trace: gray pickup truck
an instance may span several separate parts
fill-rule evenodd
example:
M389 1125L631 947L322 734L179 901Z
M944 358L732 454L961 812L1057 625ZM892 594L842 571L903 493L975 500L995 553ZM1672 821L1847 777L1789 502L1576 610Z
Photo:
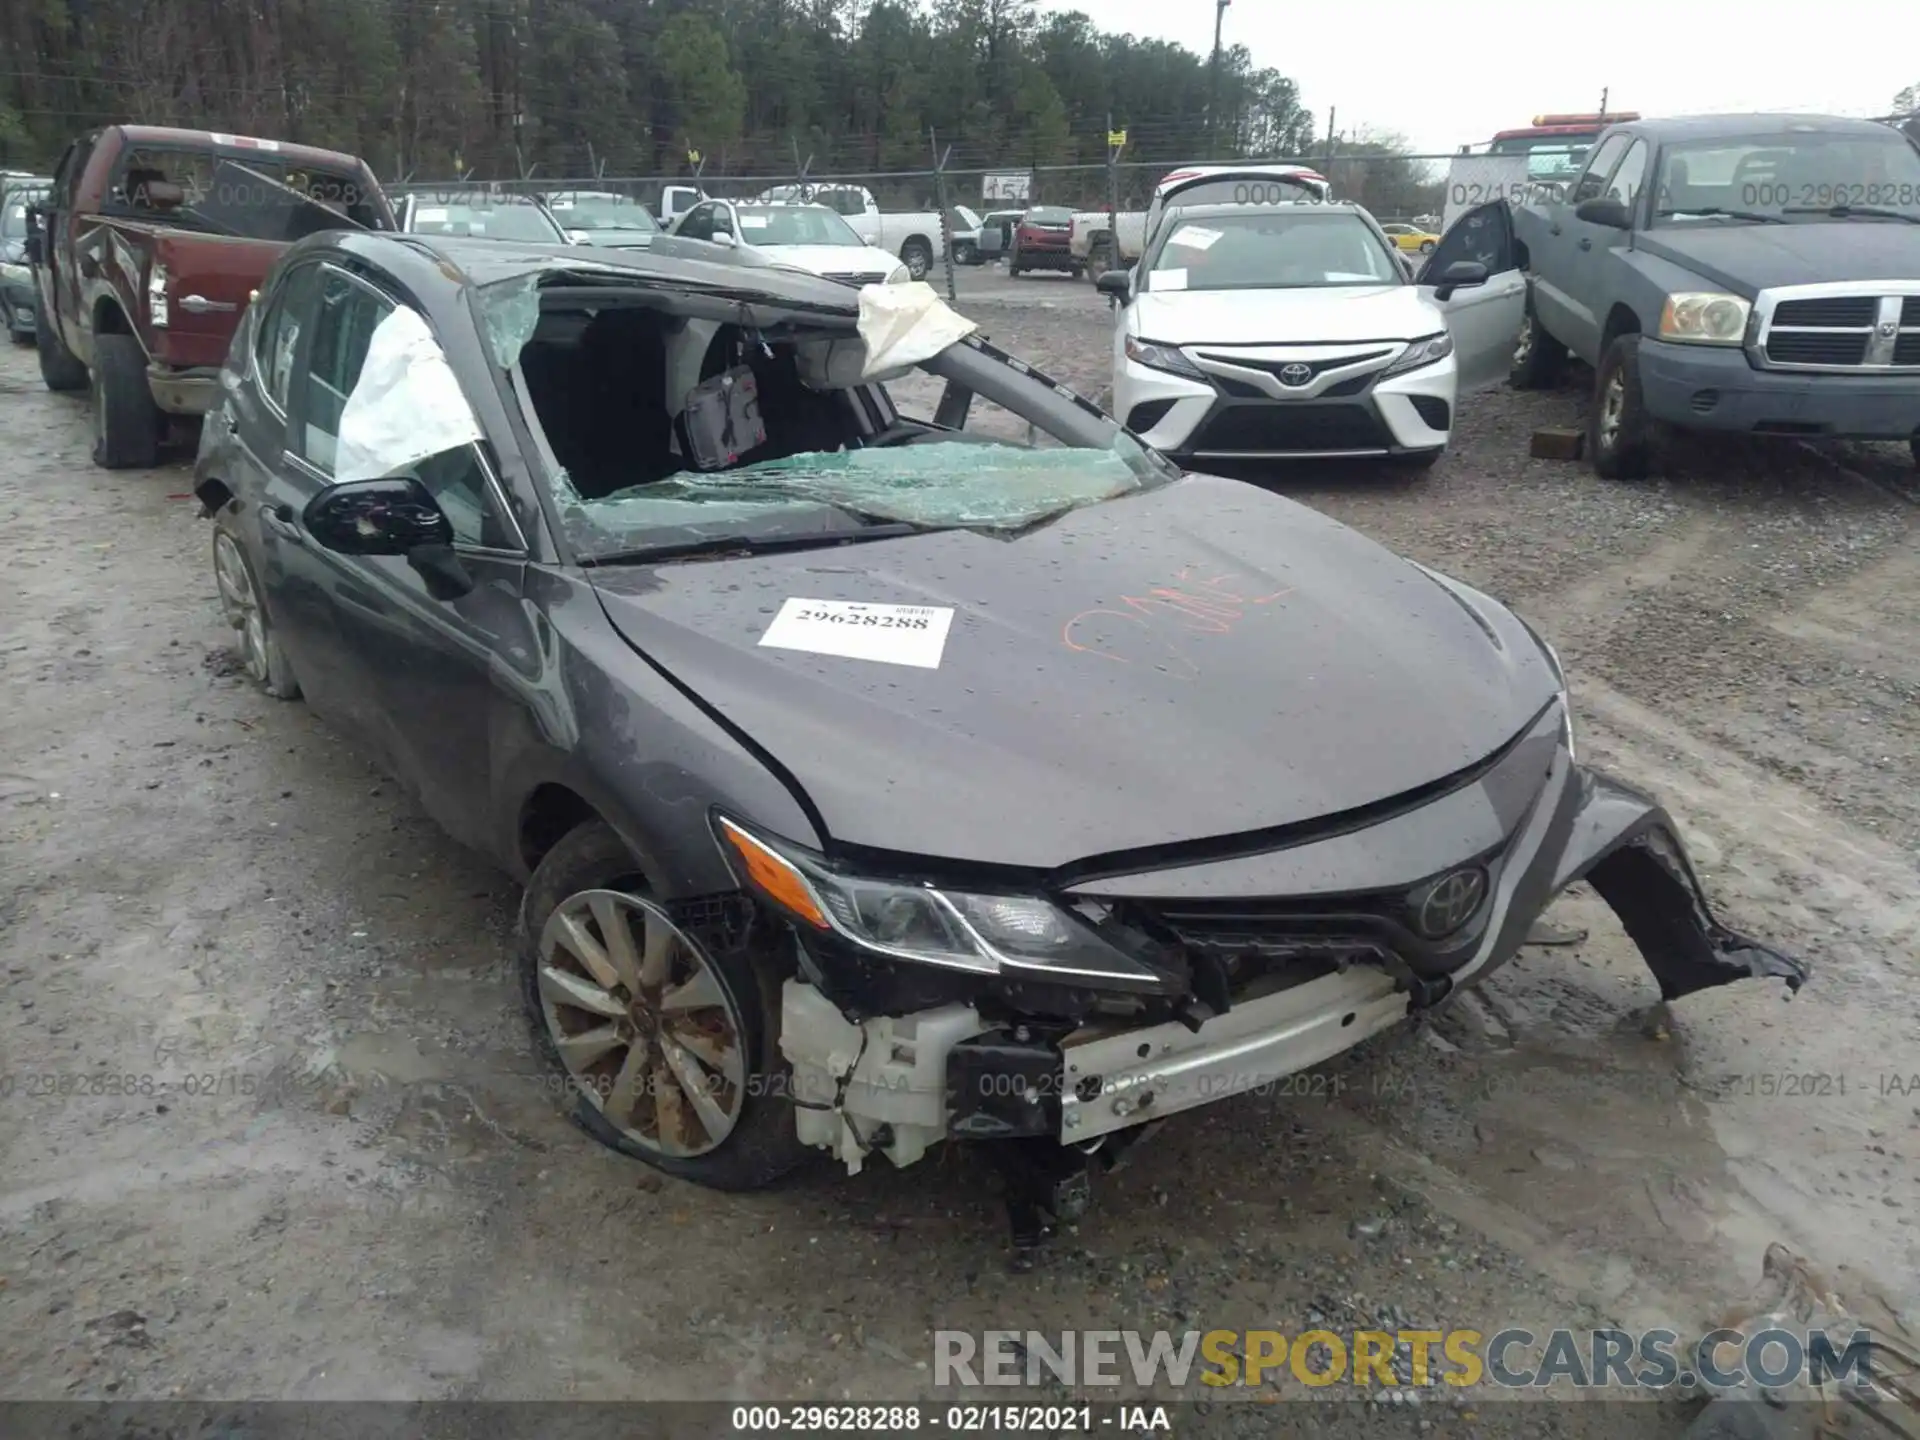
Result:
M1604 131L1564 199L1518 206L1512 224L1530 278L1526 317L1515 348L1512 381L1523 389L1554 384L1569 352L1594 367L1597 383L1587 442L1594 469L1607 478L1634 479L1649 474L1659 428L1908 442L1920 465L1920 144L1885 124L1823 116L1741 115L1627 122Z

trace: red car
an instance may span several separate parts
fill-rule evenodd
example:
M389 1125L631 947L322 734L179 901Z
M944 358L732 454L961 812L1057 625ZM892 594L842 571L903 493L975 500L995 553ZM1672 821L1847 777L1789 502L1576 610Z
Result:
M1075 259L1071 251L1072 210L1062 207L1034 207L1024 213L1014 228L1012 245L1009 254L1009 276L1017 276L1029 270L1055 270L1067 272L1077 279L1084 273L1084 263Z

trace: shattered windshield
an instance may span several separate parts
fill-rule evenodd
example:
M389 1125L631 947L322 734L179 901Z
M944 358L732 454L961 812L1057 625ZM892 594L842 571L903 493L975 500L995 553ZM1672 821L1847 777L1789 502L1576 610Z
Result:
M861 246L865 243L840 216L825 208L814 206L737 207L736 214L743 238L753 245Z
M551 273L482 287L478 306L537 438L539 466L570 549L583 563L643 562L657 555L819 544L937 529L1019 532L1072 510L1150 489L1178 478L1180 471L1094 406L994 349L928 287L870 287L858 301L859 316L742 291L665 293L602 275Z

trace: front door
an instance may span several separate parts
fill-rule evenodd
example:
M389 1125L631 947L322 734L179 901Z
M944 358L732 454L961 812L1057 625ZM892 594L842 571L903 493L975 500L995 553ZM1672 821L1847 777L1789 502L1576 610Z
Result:
M1525 309L1527 278L1520 269L1509 207L1503 198L1466 212L1443 235L1420 271L1418 282L1422 294L1442 309L1454 344L1460 391L1484 389L1499 384L1508 375ZM1484 284L1457 289L1440 299L1438 279L1453 263L1471 260L1485 266L1489 276Z
M469 440L419 460L406 454L418 435L404 427L360 424L350 449L368 450L368 434L394 446L393 467L374 466L386 475L413 474L432 493L453 526L455 550L476 583L469 593L450 600L437 599L404 557L340 555L308 542L329 569L328 617L356 709L369 715L376 745L389 769L418 796L426 810L458 840L483 850L491 841L491 736L501 697L495 675L523 669L534 645L520 599L525 548L481 449ZM320 308L303 374L295 382L291 413L298 468L324 485L336 483L349 398L364 415L367 400L355 395L378 329L398 309L395 301L361 279L324 267ZM381 403L390 416L409 413L403 379Z

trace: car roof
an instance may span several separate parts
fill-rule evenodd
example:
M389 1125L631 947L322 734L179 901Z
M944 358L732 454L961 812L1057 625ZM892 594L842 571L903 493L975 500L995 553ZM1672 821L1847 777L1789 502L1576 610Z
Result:
M627 272L637 280L752 293L776 302L797 302L813 309L833 309L855 317L859 312L858 291L810 273L781 267L751 267L731 262L693 260L641 250L592 249L499 239L430 235L411 232L359 232L333 231L302 245L343 253L386 270L413 289L433 283L432 276L477 287L570 270L585 273Z
M1873 121L1820 114L1786 113L1752 113L1689 116L1627 122L1609 128L1641 134L1656 142L1725 140L1732 141L1769 136L1785 131L1804 129L1830 134L1852 134L1867 137L1884 137L1888 128Z
M294 143L274 141L271 149L244 143L233 144L255 138L201 130L128 124L116 127L128 145L162 147L190 144L212 147L226 157L244 154L255 156L269 155L300 164L323 164L351 170L366 165L362 158L349 153Z

